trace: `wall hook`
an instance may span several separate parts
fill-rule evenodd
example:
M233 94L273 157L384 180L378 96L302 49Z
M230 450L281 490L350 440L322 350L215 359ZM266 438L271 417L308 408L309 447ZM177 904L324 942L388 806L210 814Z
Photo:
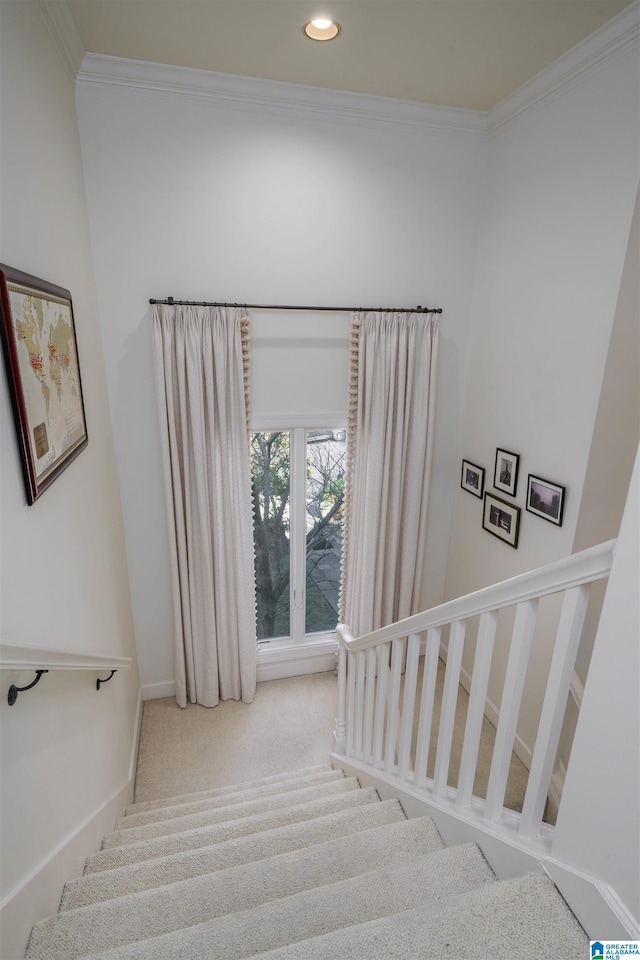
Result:
M43 673L47 673L49 670L37 670L35 680L30 684L21 688L18 687L13 684L9 687L8 696L8 703L10 706L14 705L17 700L19 693L30 689L38 683Z
M99 691L101 684L107 683L113 676L117 671L114 669L113 671L112 669L110 676L104 680L97 679L96 682L96 689Z

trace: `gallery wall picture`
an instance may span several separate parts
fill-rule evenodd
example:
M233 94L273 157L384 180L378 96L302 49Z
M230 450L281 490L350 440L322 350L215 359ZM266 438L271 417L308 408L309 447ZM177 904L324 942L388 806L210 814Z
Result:
M528 478L528 483L526 503L526 510L561 527L563 515L565 498L565 487L530 474Z
M486 493L484 499L483 522L483 529L492 534L511 546L517 549L519 531L520 515L520 508L500 499L492 494Z
M482 498L484 490L484 482L485 470L467 460L462 459L461 487L478 498Z
M496 454L493 486L497 489L511 496L515 496L517 485L519 461L519 455L518 455L497 447Z
M28 503L33 504L88 443L71 296L68 290L5 265L0 265L0 331Z

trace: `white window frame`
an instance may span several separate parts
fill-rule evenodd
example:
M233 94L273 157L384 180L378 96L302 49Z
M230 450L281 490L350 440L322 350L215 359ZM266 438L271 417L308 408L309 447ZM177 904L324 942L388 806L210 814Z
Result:
M305 635L305 577L301 585L297 581L305 568L304 537L300 535L300 529L306 530L306 472L295 467L305 459L300 453L300 445L305 443L305 434L299 431L321 429L328 427L338 430L347 429L346 413L334 411L316 414L253 415L250 424L251 433L278 430L291 431L291 540L292 544L290 590L291 626L292 636L284 638L277 638L258 644L258 681L335 670L335 652L338 646L334 630Z

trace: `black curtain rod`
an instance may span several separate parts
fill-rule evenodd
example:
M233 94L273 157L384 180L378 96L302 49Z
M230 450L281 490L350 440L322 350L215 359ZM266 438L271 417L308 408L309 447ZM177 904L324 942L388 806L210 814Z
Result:
M431 308L419 306L408 309L404 308L380 307L375 308L349 307L305 306L256 304L174 300L172 296L163 300L150 298L149 303L154 304L222 307L241 307L245 309L290 310L318 312L322 311L333 312L387 312L424 313L442 314L442 308Z

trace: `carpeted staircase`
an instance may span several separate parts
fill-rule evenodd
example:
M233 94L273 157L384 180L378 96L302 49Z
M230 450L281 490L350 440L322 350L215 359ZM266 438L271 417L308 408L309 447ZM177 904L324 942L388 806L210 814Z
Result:
M39 922L33 929L26 955L31 960L66 960L88 956L102 960L227 960L249 957L277 960L389 960L393 958L476 960L484 958L585 960L590 941L545 873L533 873L510 881L497 881L476 844L445 847L430 817L406 819L398 800L380 801L376 792L326 765L190 795L132 805L104 841L102 850L87 861L84 876L66 885L58 914Z

